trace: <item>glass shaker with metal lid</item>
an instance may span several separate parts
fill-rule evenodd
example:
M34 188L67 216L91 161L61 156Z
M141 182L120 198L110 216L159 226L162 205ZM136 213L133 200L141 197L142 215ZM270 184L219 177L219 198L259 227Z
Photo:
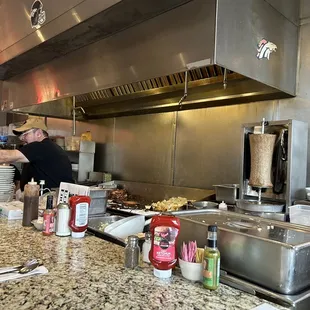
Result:
M125 264L124 264L126 268L134 269L135 268L139 265L139 260L140 248L138 244L138 237L134 235L130 235L132 236L128 236L128 242L125 248Z
M145 242L143 243L142 250L143 261L147 263L150 263L149 257L149 253L151 248L151 232L146 232L145 235Z
M69 236L71 233L69 226L70 212L70 208L68 204L66 203L59 203L57 207L56 227L56 233L54 233L58 236Z

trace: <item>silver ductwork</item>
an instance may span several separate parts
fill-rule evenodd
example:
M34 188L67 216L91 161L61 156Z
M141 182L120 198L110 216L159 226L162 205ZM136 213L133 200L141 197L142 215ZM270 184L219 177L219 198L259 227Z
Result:
M184 94L184 73L188 70L188 92L181 109L187 109L290 97L295 95L297 58L298 28L292 15L296 10L281 9L280 2L268 0L236 0L232 1L220 0L165 0L155 2L150 0L131 0L111 1L109 7L92 17L42 43L26 52L1 64L2 69L9 63L21 61L19 74L14 77L14 66L8 66L7 77L3 83L2 109L47 116L72 118L72 97L75 96L75 105L83 107L86 113L82 116L88 119L179 110L178 102ZM59 53L51 58L57 58L23 73L23 57L31 57L30 53L39 48L40 62L53 51L58 49ZM68 48L57 40L66 36L81 33L85 35L85 42L78 35L71 38L73 43ZM53 20L39 29L44 36L45 27L52 27ZM86 0L76 5L75 10L83 4L94 1ZM101 31L103 24L107 26L106 32ZM109 24L104 16L110 16ZM97 24L95 28L85 26ZM127 8L127 15L122 9Z

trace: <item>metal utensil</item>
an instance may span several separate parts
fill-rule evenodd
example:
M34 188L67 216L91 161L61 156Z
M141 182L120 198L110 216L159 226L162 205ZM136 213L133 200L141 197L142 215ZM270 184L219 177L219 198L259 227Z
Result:
M13 267L11 268L7 267L9 268L5 270L1 270L0 268L0 275L18 271L18 272L23 274L26 273L27 273L33 270L37 267L42 264L40 260L36 259L31 259L21 264L23 265Z
M37 268L40 264L41 263L37 262L29 266L26 266L22 268L18 271L21 274L25 274L30 272Z

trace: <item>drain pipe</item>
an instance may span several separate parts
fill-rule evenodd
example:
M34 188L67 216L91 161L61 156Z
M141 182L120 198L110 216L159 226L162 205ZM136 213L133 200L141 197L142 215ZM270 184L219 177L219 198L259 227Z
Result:
M73 96L72 101L72 107L73 105L72 110L73 122L72 131L72 135L75 136L76 134L76 113L75 108L76 110L75 103L75 96Z
M223 83L223 87L226 91L227 85L227 70L228 69L224 68L224 74Z
M72 132L72 136L75 136L76 134L76 110L80 109L83 113L84 115L85 113L85 112L84 108L80 106L78 107L76 107L76 99L74 95L72 98L72 111L73 121Z
M180 109L182 108L182 103L186 98L188 95L188 71L185 71L185 79L184 84L185 82L184 90L184 94L180 100L179 100L178 104Z

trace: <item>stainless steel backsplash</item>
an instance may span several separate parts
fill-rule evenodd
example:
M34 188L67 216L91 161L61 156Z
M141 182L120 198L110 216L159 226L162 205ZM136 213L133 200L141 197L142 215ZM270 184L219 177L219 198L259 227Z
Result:
M268 120L277 120L294 119L310 123L310 94L309 90L310 64L309 58L310 48L310 43L308 39L310 34L310 2L301 0L301 18L299 52L299 59L297 97L292 99L258 102L247 104L183 111L177 113L168 113L100 120L95 121L103 135L96 134L97 141L105 144L97 152L95 168L109 171L124 180L156 183L190 187L211 188L213 184L232 183L239 183L239 168L241 153L241 124L260 121L264 117ZM310 185L310 169L308 169L307 180L307 185ZM310 167L310 162L308 158L308 167ZM110 131L109 135L103 134Z
M310 47L309 37L310 33L310 3L302 0L299 52L298 85L296 98L281 100L258 102L246 104L167 113L115 118L92 121L92 124L80 123L77 128L78 132L91 129L94 141L98 142L96 151L95 166L96 171L107 171L112 173L115 178L128 181L146 182L189 187L212 188L212 184L235 183L239 182L241 150L241 124L261 121L264 116L268 120L277 120L294 119L310 123L310 96L309 87L310 63L309 59ZM308 169L307 185L310 185L310 169ZM310 167L310 162L308 158L308 167Z

